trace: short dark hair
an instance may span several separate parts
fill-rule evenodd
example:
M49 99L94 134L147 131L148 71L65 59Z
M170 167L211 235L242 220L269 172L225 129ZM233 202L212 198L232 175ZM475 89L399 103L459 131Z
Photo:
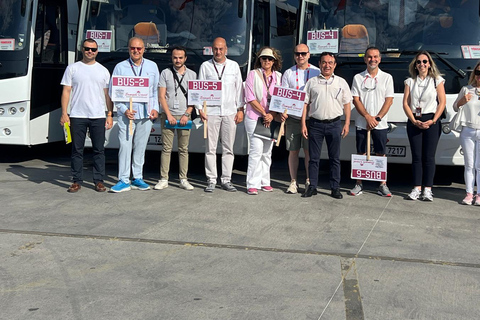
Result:
M335 61L335 65L336 63L336 57L334 53L330 52L325 52L325 51L321 53L320 56L319 61L321 61L322 57L327 56L333 57Z
M173 51L175 50L179 51L183 51L185 55L186 58L187 54L187 51L185 47L181 46L176 46L172 48L171 51L173 55Z
M379 48L375 46L371 46L369 47L365 50L365 54L363 55L366 55L369 50L377 50L380 54L381 56L381 52Z
M95 43L96 46L98 47L98 46L97 42L93 39L92 38L88 38L84 40L82 44L84 46L85 43L87 42L91 43Z

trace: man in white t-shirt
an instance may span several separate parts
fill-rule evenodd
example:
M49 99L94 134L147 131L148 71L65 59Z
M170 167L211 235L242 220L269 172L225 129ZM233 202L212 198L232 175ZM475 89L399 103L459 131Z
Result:
M61 99L62 115L59 123L63 126L67 122L70 126L72 142L71 168L73 183L66 191L74 193L80 190L83 180L83 153L87 129L88 128L92 142L93 152L93 179L96 191L101 192L107 191L104 185L105 167L104 145L105 139L105 129L110 129L113 124L112 114L113 106L108 94L108 88L110 77L109 71L95 60L98 53L98 45L94 39L85 39L82 48L83 59L67 67L61 81L63 88ZM66 113L70 101L70 114ZM107 116L105 118L105 110L108 109Z
M301 130L301 117L288 116L286 123L286 147L289 152L288 162L291 181L286 193L295 194L298 192L297 174L299 163L299 157L300 149L303 148L305 157L306 180L305 185L306 190L310 184L309 179L308 165L309 159L308 142L303 136ZM308 80L320 74L320 69L313 65L309 64L310 55L308 46L304 44L298 44L294 50L294 58L297 64L286 70L282 78L282 86L298 90L303 90Z
M388 129L387 118L387 114L393 102L394 90L393 79L391 75L382 71L378 67L381 61L381 57L380 50L375 47L368 47L363 58L368 68L363 72L355 75L353 80L352 89L353 103L358 113L356 120L356 146L358 154L366 154L367 130L371 133L374 147L374 151L377 156L385 156L386 152L387 134ZM392 196L386 184L386 181L382 181L377 191L380 196L390 197ZM355 186L349 193L354 196L360 195L363 191L362 180L358 180Z

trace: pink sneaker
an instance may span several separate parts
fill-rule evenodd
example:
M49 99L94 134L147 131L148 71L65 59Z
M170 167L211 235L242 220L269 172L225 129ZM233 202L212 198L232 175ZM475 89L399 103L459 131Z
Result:
M258 190L255 188L250 188L247 190L247 194L252 195L258 195Z
M267 192L272 192L273 190L274 189L270 186L263 186L262 185L261 190Z
M471 205L474 201L474 197L472 193L467 193L465 197L462 201L462 204L467 205ZM480 199L478 199L478 195L476 198L479 200L479 205L480 203Z

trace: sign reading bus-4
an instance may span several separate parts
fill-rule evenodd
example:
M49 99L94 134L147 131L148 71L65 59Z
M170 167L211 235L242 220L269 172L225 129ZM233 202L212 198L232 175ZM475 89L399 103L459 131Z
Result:
M222 81L202 80L189 80L188 83L188 104L191 105L198 104L200 105L206 102L206 105L220 105L222 102Z
M269 110L278 112L283 113L286 109L288 115L293 115L301 118L303 112L304 102L306 95L304 91L287 88L275 86L273 94L269 106Z
M149 102L149 77L124 76L112 76L112 101L117 102L129 102L131 97L133 102L137 102L142 103Z

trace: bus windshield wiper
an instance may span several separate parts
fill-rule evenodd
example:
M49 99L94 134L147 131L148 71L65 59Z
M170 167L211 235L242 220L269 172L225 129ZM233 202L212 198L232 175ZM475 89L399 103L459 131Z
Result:
M467 73L460 68L459 68L448 60L442 57L441 55L448 55L448 53L438 52L434 51L426 50L427 52L436 57L446 65L453 71L458 74L461 78L465 78L467 74L465 74ZM415 55L419 52L417 51L397 51L402 55ZM389 51L391 53L396 51Z

